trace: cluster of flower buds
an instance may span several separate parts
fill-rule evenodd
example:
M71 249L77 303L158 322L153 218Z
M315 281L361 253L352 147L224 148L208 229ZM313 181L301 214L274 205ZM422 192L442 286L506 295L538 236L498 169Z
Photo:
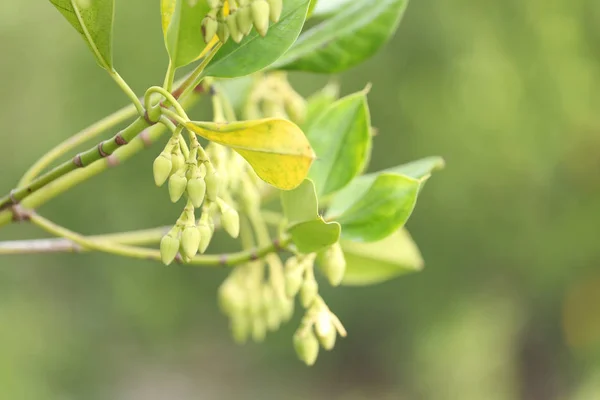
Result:
M283 0L207 0L211 9L202 22L202 32L206 43L209 43L216 34L220 41L224 43L231 37L236 43L240 43L243 38L249 34L253 26L254 26L259 34L264 37L267 34L269 26L269 20L276 24L279 20L281 15L283 4Z
M318 356L320 346L327 350L333 349L338 334L345 338L346 332L338 317L330 311L321 298L318 295L311 307L304 316L299 327L295 333L293 339L294 347L297 354L298 358L310 366L314 364Z
M339 243L335 243L335 244L324 250L317 255L317 264L332 286L340 286L346 270L346 262L343 251Z
M286 261L284 274L285 280L285 292L288 297L293 298L299 293L302 304L304 308L309 308L318 296L318 284L314 275L314 268L315 254L311 254L304 256L295 256L291 257Z
M237 211L220 197L223 183L216 169L197 141L193 141L186 161L183 153L182 136L177 134L171 138L165 148L155 160L153 167L155 183L160 187L168 180L169 194L172 202L178 202L183 195L187 193L188 202L183 212L175 225L163 238L160 245L162 261L168 266L176 258L177 254L181 254L183 261L188 261L198 253L205 252L213 236L215 223L213 216L217 210L220 214L221 224L227 233L235 239L239 234L239 215ZM203 207L202 217L196 222L194 210Z
M287 75L282 72L275 72L266 75L256 82L247 101L245 110L245 117L248 119L257 119L265 117L270 117L287 119L301 126L305 119L307 106L306 101L299 93L297 93L287 80Z
M268 331L276 331L283 322L287 322L293 315L294 304L292 299L288 298L269 281L263 280L264 263L257 261L236 268L219 288L219 303L224 313L229 317L232 334L236 342L243 343L250 337L257 342L263 341Z

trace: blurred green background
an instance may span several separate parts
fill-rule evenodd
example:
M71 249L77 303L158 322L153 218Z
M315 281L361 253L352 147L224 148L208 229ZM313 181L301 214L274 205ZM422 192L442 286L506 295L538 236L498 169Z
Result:
M349 330L349 338L339 341L333 353L322 353L315 367L307 369L294 355L290 341L297 319L259 345L234 346L216 303L216 289L227 271L157 265L99 254L0 257L0 398L13 399L442 399L478 400L533 399L600 400L600 142L600 2L592 0L416 0L411 3L395 39L373 59L339 77L345 94L373 83L369 98L374 124L378 129L371 169L379 169L429 155L443 155L448 167L430 180L408 225L427 262L423 272L371 287L326 290L324 296ZM2 78L0 189L7 192L31 163L62 139L127 103L126 98L97 65L78 36L47 1L3 2L0 14L0 70ZM150 172L157 148L82 185L43 207L44 214L79 232L97 233L170 224L178 215L180 207L169 205L167 191L155 189ZM138 91L161 82L167 62L159 25L158 1L117 1L116 62L121 75ZM40 233L29 225L0 228L0 239L33 238ZM300 73L292 81L307 94L324 82L324 78ZM191 115L207 116L208 103L202 103Z

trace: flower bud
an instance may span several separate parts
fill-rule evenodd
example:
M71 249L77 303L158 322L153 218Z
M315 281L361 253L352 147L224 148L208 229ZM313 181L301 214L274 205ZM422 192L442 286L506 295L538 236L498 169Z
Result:
M208 5L211 10L214 9L216 9L220 7L222 3L221 0L207 0Z
M189 225L184 228L181 238L181 248L183 255L184 255L191 259L197 254L199 246L200 240L200 234L195 225Z
M218 21L217 32L219 39L222 43L226 43L229 37L229 29L227 25L224 21Z
M185 158L182 153L178 148L178 151L172 153L171 158L172 166L171 170L171 174L174 174L182 168L185 167Z
M252 21L256 29L261 36L266 36L268 30L269 24L269 15L270 17L269 5L266 0L255 0L250 4Z
M200 177L196 177L191 179L187 182L187 186L186 188L188 196L192 203L195 208L200 208L204 200L206 189L206 185L204 180Z
M297 124L301 124L305 121L307 107L306 100L296 93L294 93L287 96L284 104L286 112L291 120Z
M318 286L317 282L313 279L308 279L303 282L300 291L300 295L302 304L306 309L313 303L315 299L318 294Z
M336 330L330 318L329 312L328 310L324 310L319 313L315 322L315 330L318 338L322 346L326 350L330 350L334 347L336 339Z
M169 179L168 187L169 191L170 198L173 203L176 203L182 196L186 189L187 185L187 179L181 174L173 174Z
M257 318L255 317L252 321L252 337L255 342L263 342L266 336L267 330L266 322L261 318Z
M219 289L218 296L219 304L223 312L228 315L244 314L247 306L247 296L243 289L238 285L232 281L229 280L224 282Z
M163 152L156 158L153 164L153 172L155 184L159 187L163 185L169 177L171 172L172 166L171 156L170 153Z
M251 326L250 327L251 322L250 318L245 314L237 314L232 316L230 322L230 326L232 333L233 338L236 343L241 344L245 343L247 339L250 332Z
M305 363L306 365L311 366L315 363L318 356L319 348L319 343L312 330L308 329L304 329L295 333L293 339L294 348L299 359Z
M215 171L207 173L205 177L206 189L206 197L211 201L216 201L220 191L221 182L220 182L218 173Z
M270 19L273 23L277 23L279 21L281 14L283 6L283 0L267 0L270 10Z
M243 34L239 29L237 25L237 21L236 14L238 13L234 13L229 15L226 19L226 21L230 34L235 43L240 43L244 36Z
M248 35L253 27L252 20L251 11L249 6L244 6L239 8L235 14L237 24L238 28L243 35Z
M237 238L239 234L240 225L239 216L238 212L229 206L222 214L221 219L222 225L226 232L233 238Z
M180 246L180 242L177 237L177 234L172 230L166 235L161 239L160 246L160 250L162 262L166 265L171 264L177 255L179 251Z
M293 315L294 311L294 302L292 299L284 298L280 298L278 301L278 305L282 321L289 321Z
M286 295L291 298L295 297L298 293L304 281L303 276L303 271L298 268L294 269L285 271L285 287Z
M215 17L214 13L210 13L204 17L201 24L201 28L203 36L205 43L209 43L217 32L218 27L218 23Z
M202 255L206 250L209 245L212 238L213 233L213 229L211 229L210 225L202 221L201 220L197 228L200 236L199 251Z
M338 286L341 282L344 276L346 268L346 262L343 251L339 243L334 244L319 254L318 264L332 286Z

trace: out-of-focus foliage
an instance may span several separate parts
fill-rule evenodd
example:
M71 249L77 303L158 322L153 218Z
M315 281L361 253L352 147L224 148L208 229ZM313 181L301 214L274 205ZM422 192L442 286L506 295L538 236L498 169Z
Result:
M597 399L600 392L600 299L600 248L597 231L600 224L600 3L587 0L555 1L427 0L411 2L395 39L376 57L340 77L344 95L362 89L363 81L372 81L369 104L377 132L370 168L375 171L431 154L443 155L449 166L431 182L408 226L427 262L423 271L377 286L326 292L329 304L343 321L350 335L309 370L295 360L289 341L296 323L291 323L265 345L236 347L226 333L226 319L217 313L215 291L225 272L159 265L98 255L61 255L1 258L0 271L0 386L2 397L20 399L254 398L259 399L462 399ZM5 4L0 15L0 48L2 52L3 100L0 114L3 124L0 187L11 187L24 169L58 141L127 102L49 3L24 0ZM77 230L99 232L169 223L179 212L151 182L152 151L77 188L43 208L49 216ZM160 30L160 13L139 1L119 1L116 6L114 58L122 74L138 91L161 80L167 61ZM324 83L321 78L300 73L292 80L308 94ZM32 227L15 226L0 231L0 239L34 236ZM207 116L208 103L203 103L191 116Z

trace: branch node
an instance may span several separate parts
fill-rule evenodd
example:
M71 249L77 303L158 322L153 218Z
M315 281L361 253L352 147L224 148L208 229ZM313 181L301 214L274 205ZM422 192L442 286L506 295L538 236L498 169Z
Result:
M114 140L117 146L122 146L128 144L128 141L122 136L122 132L118 132L114 139Z
M107 165L110 167L115 167L119 165L120 163L119 159L113 153L106 158Z
M14 204L11 208L12 214L12 218L13 222L20 222L29 221L34 212L30 210L27 210L20 205L18 204Z
M99 155L103 158L104 158L110 155L103 150L103 146L104 142L103 141L99 143L97 147Z
M72 161L74 165L78 168L82 168L84 166L82 161L81 154L77 154L73 159Z
M151 146L153 144L150 136L148 130L143 130L139 135L140 138L142 142L146 148Z

